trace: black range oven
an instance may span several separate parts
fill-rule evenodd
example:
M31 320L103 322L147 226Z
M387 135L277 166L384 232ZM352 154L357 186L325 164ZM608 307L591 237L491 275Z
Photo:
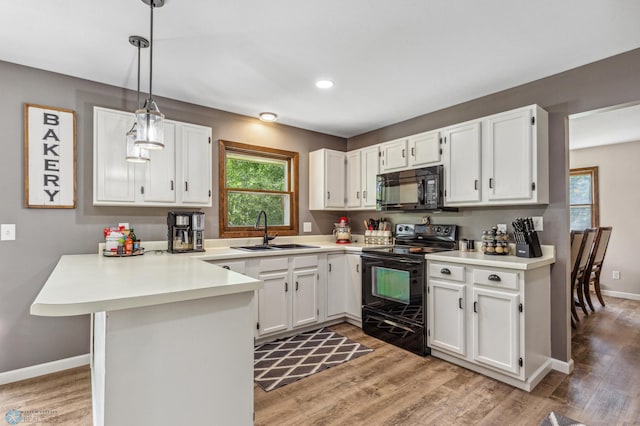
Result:
M413 225L401 224L396 226L396 246L389 248L364 248L362 254L362 316L363 332L420 355L427 355L431 352L427 346L426 328L426 275L427 271L425 253L454 249L455 245L457 230L455 225Z

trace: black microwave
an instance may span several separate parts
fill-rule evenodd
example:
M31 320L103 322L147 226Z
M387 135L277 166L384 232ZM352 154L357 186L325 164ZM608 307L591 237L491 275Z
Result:
M377 175L376 188L376 210L381 211L412 211L443 210L454 211L458 209L444 208L444 169L442 165L434 166L389 173Z

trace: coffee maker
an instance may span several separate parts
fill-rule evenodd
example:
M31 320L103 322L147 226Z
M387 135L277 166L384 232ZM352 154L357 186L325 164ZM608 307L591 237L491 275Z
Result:
M167 216L168 234L168 251L171 253L200 252L204 252L204 212L169 211Z

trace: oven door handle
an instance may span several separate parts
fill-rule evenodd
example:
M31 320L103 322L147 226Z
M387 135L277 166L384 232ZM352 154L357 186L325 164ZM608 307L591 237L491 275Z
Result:
M408 327L395 322L384 318L373 315L370 315L369 317L376 320L380 321L392 326L399 328L408 332L415 333L416 331Z
M409 264L412 265L420 266L423 262L413 260L409 260L399 259L392 257L380 257L373 255L368 255L362 254L361 257L365 260L372 260L379 261L392 260L394 264L395 263ZM364 268L365 267L370 266L372 265L367 265L363 263ZM377 265L373 265L373 266L377 266L381 264L375 264Z

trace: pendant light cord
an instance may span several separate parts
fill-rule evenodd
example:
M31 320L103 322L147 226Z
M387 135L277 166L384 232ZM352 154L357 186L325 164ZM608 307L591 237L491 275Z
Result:
M153 15L154 1L152 0L150 2L150 67L149 90L149 101L153 103L152 90L152 84L153 62Z
M139 41L137 47L138 52L137 75L137 108L139 109L141 105L140 104L140 78L141 64L140 66L141 58L141 46Z

